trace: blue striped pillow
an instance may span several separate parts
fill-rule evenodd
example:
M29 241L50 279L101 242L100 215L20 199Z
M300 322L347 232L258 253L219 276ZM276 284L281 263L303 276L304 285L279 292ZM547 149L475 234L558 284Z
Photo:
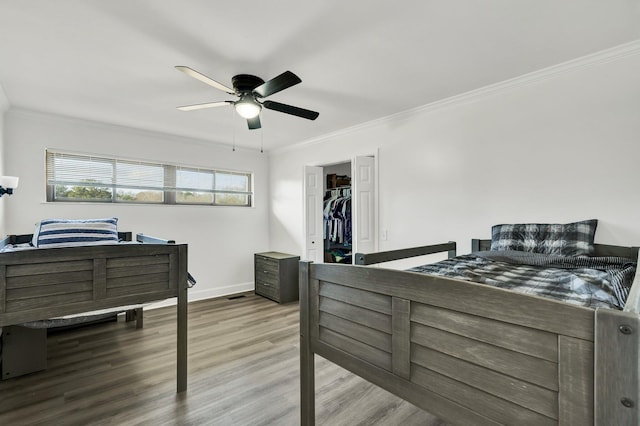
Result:
M33 245L40 248L68 247L94 245L111 244L118 242L117 222L118 218L102 218L100 219L70 220L71 219L51 219L43 220L36 225L32 241Z

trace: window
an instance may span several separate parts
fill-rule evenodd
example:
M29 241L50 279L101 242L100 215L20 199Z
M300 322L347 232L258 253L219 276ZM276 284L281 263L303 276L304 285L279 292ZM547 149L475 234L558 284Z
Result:
M65 153L47 150L46 154L47 194L47 201L60 202L144 203L163 204L194 204L250 207L252 203L252 173L197 168L176 165L144 162L88 155Z

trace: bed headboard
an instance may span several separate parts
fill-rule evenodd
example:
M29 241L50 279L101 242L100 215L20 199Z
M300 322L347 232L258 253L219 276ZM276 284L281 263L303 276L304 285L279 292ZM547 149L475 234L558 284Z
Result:
M599 244L595 244L595 249L594 256L616 256L634 259L638 259L638 251L640 247L631 247ZM490 250L491 244L491 239L472 239L472 252L481 251L486 251Z

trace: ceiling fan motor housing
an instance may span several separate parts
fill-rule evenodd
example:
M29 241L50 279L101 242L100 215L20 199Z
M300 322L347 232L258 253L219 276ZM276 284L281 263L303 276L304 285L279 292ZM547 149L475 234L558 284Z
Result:
M256 76L245 74L240 74L232 77L232 83L235 90L239 93L251 92L254 89L264 83L264 80Z

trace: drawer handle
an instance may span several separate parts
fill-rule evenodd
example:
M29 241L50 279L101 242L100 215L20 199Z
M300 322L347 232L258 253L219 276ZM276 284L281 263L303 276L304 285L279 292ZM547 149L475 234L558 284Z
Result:
M266 274L270 272L266 270L263 270L264 271L262 272Z

